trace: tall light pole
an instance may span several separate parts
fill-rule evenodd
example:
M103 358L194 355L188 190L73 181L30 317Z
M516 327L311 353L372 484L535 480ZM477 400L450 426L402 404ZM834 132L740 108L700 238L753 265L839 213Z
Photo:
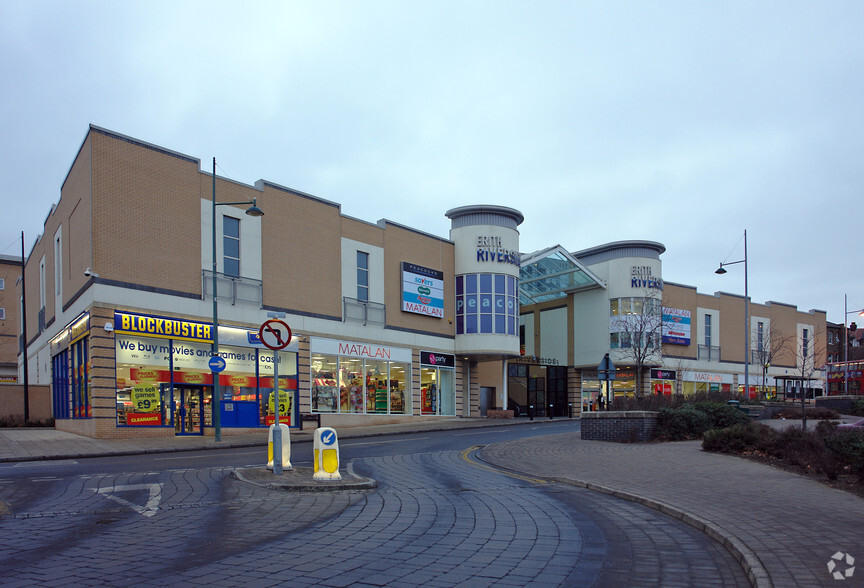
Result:
M848 311L847 300L847 295L844 293L844 342L843 340L844 348L844 395L848 395L848 349L849 345L848 334L848 329L846 319L850 314L859 314L860 316L864 316L864 309L852 311Z
M748 271L747 256L747 232L745 228L744 235L744 259L731 262L721 262L719 268L714 272L721 275L727 273L723 266L744 263L745 303L744 309L745 339L745 369L744 373L745 385L745 396L749 399L749 374L750 352L749 311Z
M216 207L222 205L252 205L244 212L249 216L260 217L264 214L257 206L256 199L240 202L216 202L216 160L214 156L213 161L212 190L212 283L213 305L213 330L212 357L219 355L218 325L217 267L216 226ZM213 370L213 387L212 400L213 422L215 430L215 442L221 442L221 397L218 379L220 375Z

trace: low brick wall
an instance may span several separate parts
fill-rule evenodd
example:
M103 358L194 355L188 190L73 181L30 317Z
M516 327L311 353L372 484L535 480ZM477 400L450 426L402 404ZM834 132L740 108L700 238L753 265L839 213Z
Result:
M514 418L514 411L512 410L492 409L488 409L486 415L487 419L510 419Z
M650 440L657 423L659 413L647 411L602 411L600 412L583 412L581 418L581 439L588 440L619 442L644 442Z
M850 396L832 396L816 398L815 403L816 407L822 407L838 411L842 414L850 414L852 407L854 401L863 397L848 395Z
M1 384L0 389L0 417L20 416L23 420L24 408L24 386L19 384ZM31 421L36 420L51 418L51 398L49 386L42 386L30 385L28 390L29 414Z

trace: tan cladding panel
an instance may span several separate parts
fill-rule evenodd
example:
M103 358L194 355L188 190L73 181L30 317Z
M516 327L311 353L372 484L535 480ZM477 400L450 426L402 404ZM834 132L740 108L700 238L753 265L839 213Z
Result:
M0 321L0 363L7 364L13 364L17 363L19 324L19 308L20 282L16 290L16 285L21 275L21 265L2 261L0 265L0 276L5 280L4 289L0 291L0 308L5 309L5 318Z
M384 248L385 244L385 231L380 226L371 224L343 216L341 220L341 237L369 244L377 247Z
M265 306L281 308L338 317L342 315L340 210L337 206L318 200L275 188L265 184L263 193L259 198L258 205L266 213L262 225L262 256Z
M55 237L59 227L61 234L62 305L87 282L83 272L91 264L91 213L90 184L91 140L88 136L76 157L61 191L61 198L45 222L43 234L30 252L27 263L26 276L28 288L26 316L28 336L32 339L38 332L38 312L40 308L39 286L40 282L39 263L44 255L45 269L45 320L48 324L60 309L55 309Z
M385 297L387 324L393 326L448 335L455 335L455 326L452 322L455 314L454 278L455 272L455 256L453 243L405 229L388 223L384 236L384 263ZM444 318L438 318L402 311L402 284L401 265L402 261L441 271L444 275Z
M78 292L89 278L83 273L92 264L92 217L91 178L90 174L91 160L90 150L91 140L89 135L62 186L61 198L58 208L58 215L63 224L63 293L64 303L73 295Z
M122 140L94 131L89 134L92 143L93 251L93 270L103 278L138 284L146 284L183 292L201 294L201 272L200 199L210 197L208 177L200 173L196 162Z

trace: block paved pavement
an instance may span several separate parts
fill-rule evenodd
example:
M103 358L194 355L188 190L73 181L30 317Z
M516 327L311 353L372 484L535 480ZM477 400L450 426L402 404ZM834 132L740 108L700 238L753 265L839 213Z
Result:
M833 579L826 566L834 553L847 553L864 563L864 503L862 499L795 474L735 457L702 452L699 442L643 444L620 444L581 440L578 433L491 444L481 451L482 458L500 467L567 482L649 505L698 527L726 545L750 571L754 586L864 586L864 569L841 582ZM225 434L219 444L212 436L147 439L97 440L49 429L0 429L0 462L178 451L225 447L266 446L266 432L240 435ZM340 438L492 426L537 425L551 421L541 418L531 423L524 419L508 421L457 418L417 423L339 429ZM312 429L292 432L292 442L311 441ZM777 427L795 425L794 421L766 421Z
M864 565L864 500L854 495L834 489L808 478L734 456L703 452L700 441L640 444L624 444L581 440L579 433L566 433L514 441L499 442L485 447L479 456L489 463L528 474L564 481L646 504L701 528L725 544L750 568L751 582L758 586L864 586L864 566L850 577L838 582L828 571L828 563L836 552L847 553ZM844 563L835 569L846 570Z

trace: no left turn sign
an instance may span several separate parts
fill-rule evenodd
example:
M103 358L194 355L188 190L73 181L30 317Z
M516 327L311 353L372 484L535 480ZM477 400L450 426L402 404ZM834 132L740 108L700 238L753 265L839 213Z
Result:
M290 344L292 337L292 332L289 326L284 321L277 319L271 319L263 323L259 330L259 337L262 344L268 348L275 351L283 349Z

